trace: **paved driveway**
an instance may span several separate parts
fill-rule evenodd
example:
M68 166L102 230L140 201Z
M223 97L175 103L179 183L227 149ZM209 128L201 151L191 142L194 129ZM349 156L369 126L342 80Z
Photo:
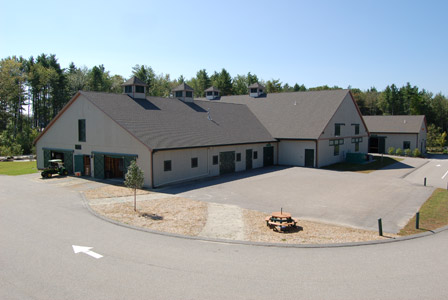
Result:
M377 230L378 218L382 218L384 232L397 233L418 210L431 194L434 188L412 183L402 178L427 161L423 160L407 159L387 169L367 174L348 172L342 172L294 167L290 168L275 167L241 173L199 182L166 188L162 191L204 201L239 205L244 208L268 212L277 211L281 208L300 218L373 230Z

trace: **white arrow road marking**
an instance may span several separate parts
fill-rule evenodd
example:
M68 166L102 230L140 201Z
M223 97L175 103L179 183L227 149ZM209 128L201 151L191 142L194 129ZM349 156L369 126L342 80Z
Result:
M97 259L102 258L103 256L95 252L89 250L93 248L94 247L88 247L72 245L74 253L76 254L82 252L80 253L84 253Z
M448 171L440 178L443 179L448 175Z

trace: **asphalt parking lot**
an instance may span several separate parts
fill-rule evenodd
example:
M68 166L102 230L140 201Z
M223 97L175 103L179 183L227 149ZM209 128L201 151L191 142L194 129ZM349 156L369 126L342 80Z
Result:
M427 160L407 158L405 160L386 169L367 174L348 172L342 172L294 167L276 167L266 168L185 184L163 188L161 192L169 193L204 201L237 205L243 208L251 209L269 213L273 211L278 211L282 208L297 217L304 219L365 229L378 230L378 219L382 218L384 232L397 233L419 209L432 193L434 188L403 179L425 164Z

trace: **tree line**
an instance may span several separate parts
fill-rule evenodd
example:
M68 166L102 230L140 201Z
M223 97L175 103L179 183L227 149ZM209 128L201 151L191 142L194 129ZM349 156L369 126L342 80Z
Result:
M34 152L32 142L65 105L79 90L115 93L121 93L125 78L121 75L112 75L102 64L89 68L82 66L76 66L73 62L66 68L62 68L54 54L42 54L28 59L14 56L5 58L0 61L0 155L12 155L29 154ZM429 132L428 146L431 146L432 135L436 139L448 128L448 100L442 93L435 94L408 83L404 86L398 87L393 83L380 92L375 87L365 90L349 87L363 115L426 115ZM150 96L169 97L173 88L184 82L192 87L196 98L205 97L205 90L211 86L218 88L223 96L248 94L248 85L258 82L266 87L266 93L294 92L339 89L343 88L336 86L321 86L308 88L298 83L291 85L284 83L279 79L264 80L249 72L232 77L225 68L210 74L204 69L199 70L194 77L187 79L182 75L178 78L172 80L169 74L157 73L148 65L135 65L130 71L131 75L138 77L148 85L147 94Z

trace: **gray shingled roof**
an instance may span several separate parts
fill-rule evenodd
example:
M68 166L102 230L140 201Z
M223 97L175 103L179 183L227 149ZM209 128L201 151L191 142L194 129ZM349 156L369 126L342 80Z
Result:
M368 129L371 133L419 133L421 129L422 124L425 124L425 115L395 115L393 116L363 116L365 122Z
M148 85L138 78L134 76L131 78L121 85L121 86L134 85L148 86Z
M194 89L189 86L189 85L184 82L185 83L183 83L176 87L171 90L174 91L185 91L183 90L190 91L194 91Z
M273 137L280 139L318 139L346 96L349 95L349 90L327 90L325 91L291 92L289 93L273 93L257 98L253 98L248 95L222 97L218 102L246 104L268 130Z
M274 142L275 140L246 106L242 105L201 101L195 101L191 103L185 103L178 99L151 97L144 99L133 99L127 95L92 92L79 92L85 97L124 128L129 131L143 143L152 149L166 149L224 145L264 142Z
M215 91L219 92L221 91L217 88L213 86L210 87L204 91L206 92L211 91Z
M265 89L265 87L257 82L258 83L254 83L248 86L248 88L260 88Z

